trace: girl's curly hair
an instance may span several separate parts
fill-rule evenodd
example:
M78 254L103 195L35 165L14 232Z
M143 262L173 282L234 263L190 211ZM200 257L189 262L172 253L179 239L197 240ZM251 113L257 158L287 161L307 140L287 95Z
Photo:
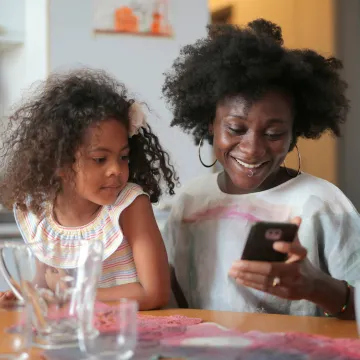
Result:
M64 74L53 74L39 86L35 95L21 105L9 119L9 125L3 144L3 177L0 188L1 203L10 208L15 204L21 209L40 213L46 201L53 201L61 187L61 181L56 171L66 165L75 163L75 152L81 144L84 132L91 124L111 118L117 119L129 129L129 109L135 100L129 97L125 85L99 70L83 69ZM162 193L161 185L165 183L168 194L173 195L178 178L166 152L162 149L157 136L152 133L150 125L129 139L130 152L129 159L129 181L140 185L150 197L151 202L157 202Z
M216 107L223 99L241 94L254 101L270 90L277 90L292 96L294 107L294 140L292 147L296 144L296 137L317 138L325 131L330 131L338 136L340 132L340 124L345 121L349 106L345 93L347 85L340 77L339 70L343 67L340 61L332 57L326 58L312 50L287 49L283 45L282 32L279 26L263 19L251 21L245 28L231 25L219 25L209 26L207 37L183 48L180 55L167 74L163 88L163 93L174 114L171 126L178 126L186 132L191 132L197 145L202 137L212 143L212 138L208 130L215 117Z

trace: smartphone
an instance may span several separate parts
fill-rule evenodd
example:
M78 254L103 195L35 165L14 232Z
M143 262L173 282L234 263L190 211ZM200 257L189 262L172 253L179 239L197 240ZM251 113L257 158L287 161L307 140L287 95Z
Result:
M252 227L248 236L247 241L242 256L242 260L248 260L272 262L282 262L287 260L287 254L280 253L273 249L273 243L277 241L282 241L291 243L295 238L299 227L295 224L289 223L267 222L257 222Z

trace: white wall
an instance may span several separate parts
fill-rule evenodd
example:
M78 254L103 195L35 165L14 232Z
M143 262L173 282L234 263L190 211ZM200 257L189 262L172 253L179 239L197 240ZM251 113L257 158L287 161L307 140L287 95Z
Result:
M25 52L23 47L19 47L0 53L0 118L5 117L9 112L10 105L19 100L20 96L20 89L24 88L25 68Z
M154 130L159 136L163 146L169 150L180 174L182 185L198 175L211 170L204 169L198 160L197 151L190 136L183 134L177 129L170 128L171 114L165 107L165 103L161 98L161 89L164 79L163 73L169 68L179 53L181 46L191 43L206 34L206 28L209 18L207 0L170 0L170 16L174 32L174 38L156 38L126 35L95 35L92 28L93 18L92 0L51 0L50 5L50 71L61 70L68 67L79 66L83 65L105 69L127 85L134 92L139 95L140 99L146 101L158 116L153 116L149 120ZM208 146L203 152L205 161L211 163L211 150Z
M5 27L7 31L11 33L15 32L16 33L23 32L24 28L24 19L25 9L24 5L26 0L0 0L0 24Z
M0 52L0 118L5 115L11 102L13 102L16 97L15 93L18 93L17 89L21 86L22 75L20 70L23 66L23 48L18 48L5 52ZM25 4L24 0L0 0L0 24L5 30L7 35L14 33L23 33L25 24Z
M9 30L9 32L22 33L24 42L23 45L16 46L0 52L0 117L9 113L9 108L20 101L23 93L27 89L35 82L39 80L45 79L48 73L47 57L48 37L48 22L47 13L48 11L47 0L0 0L0 24L5 25Z

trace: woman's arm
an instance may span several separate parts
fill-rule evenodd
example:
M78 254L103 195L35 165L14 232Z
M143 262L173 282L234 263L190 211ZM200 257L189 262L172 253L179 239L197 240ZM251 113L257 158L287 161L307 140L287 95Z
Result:
M353 287L349 286L349 290L344 282L333 278L325 273L319 270L317 274L314 277L313 284L314 282L313 290L306 299L312 301L325 311L331 315L337 315L338 318L348 320L355 320L354 293ZM346 303L346 309L340 313L340 311ZM348 302L347 300L348 290L349 292Z
M341 319L354 320L355 318L354 299L354 292L351 286L348 287L345 282L334 278L312 265L309 260L305 258L299 266L299 271L298 278L302 280L304 285L301 287L308 290L303 292L303 298L314 303L325 312L332 316L336 316ZM280 252L288 253L290 257L288 263L291 263L292 257L300 253L302 247L299 242L292 245L285 243L279 243L273 247ZM344 305L346 308L342 311L341 311ZM294 258L295 262L298 260Z
M131 246L139 282L116 286L111 288L100 288L97 292L97 299L100 301L113 301L123 297L138 300L140 310L148 310L162 307L168 303L170 295L170 279L168 261L162 237L157 225L149 198L145 195L141 195L127 208L123 212L120 217L120 225L124 235Z

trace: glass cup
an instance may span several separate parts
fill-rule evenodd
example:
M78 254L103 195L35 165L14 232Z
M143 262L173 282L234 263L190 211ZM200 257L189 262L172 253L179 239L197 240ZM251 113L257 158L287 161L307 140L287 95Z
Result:
M31 344L32 338L31 315L31 311L30 306L26 303L17 300L15 301L10 301L3 305L0 309L0 359L16 360L21 359L27 359L27 351Z
M121 299L112 303L111 308L94 311L94 322L99 332L98 336L94 337L90 337L86 335L86 331L82 331L82 335L79 342L81 351L87 355L91 359L103 359L126 360L132 358L134 354L137 342L137 319L138 305L135 300ZM85 325L81 328L86 330Z
M97 286L102 266L103 246L101 241L93 240L61 241L43 242L28 244L15 244L11 242L7 242L0 245L0 270L11 289L20 300L30 305L32 313L32 325L35 333L34 344L45 349L62 348L77 343L80 323L88 336L96 336L96 331L91 320L94 308ZM15 270L9 270L11 264L15 264Z

